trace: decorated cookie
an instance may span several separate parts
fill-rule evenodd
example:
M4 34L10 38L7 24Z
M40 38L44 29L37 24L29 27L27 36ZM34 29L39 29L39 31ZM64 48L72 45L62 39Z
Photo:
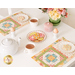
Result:
M42 37L42 38L37 39L41 41L45 38Z
M30 38L29 39L32 41L34 41L35 40L33 35L28 37Z
M41 42L39 40L35 40L34 42Z
M36 34L32 36L34 36L34 39L39 39L40 37L39 33Z
M71 50L71 46L68 44L64 45L63 46L63 50L67 51Z
M39 33L40 37L44 37L45 35L43 33Z
M30 33L29 33L28 37L29 35L28 39L33 42L38 42L43 41L46 37L46 35L41 31L34 31Z
M32 34L31 32L29 36L36 35L37 33L36 32L32 32Z
M19 22L20 21L21 21L25 19L25 17L24 16L20 16L17 18Z

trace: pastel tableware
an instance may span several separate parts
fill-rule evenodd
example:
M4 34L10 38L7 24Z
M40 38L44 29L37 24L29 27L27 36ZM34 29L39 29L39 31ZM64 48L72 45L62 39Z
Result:
M18 41L13 40L15 39L8 38L6 38L1 41L0 50L0 54L5 55L14 55L18 50L18 46L19 48L21 38L18 38Z
M14 38L15 36L15 28L13 27L10 29L11 33L11 38Z
M43 31L37 30L35 31L29 32L27 36L28 40L32 41L33 42L40 42L45 40L46 39L46 35Z
M39 22L38 18L32 18L31 17L30 22L31 27L36 27L37 26Z
M29 53L31 53L35 51L35 44L30 42L31 43L28 43L26 44L24 52Z
M49 22L46 22L44 25L44 30L48 32L51 32L53 29L53 24Z
M58 32L59 32L57 28L56 27L53 31L53 38L56 39L58 38Z

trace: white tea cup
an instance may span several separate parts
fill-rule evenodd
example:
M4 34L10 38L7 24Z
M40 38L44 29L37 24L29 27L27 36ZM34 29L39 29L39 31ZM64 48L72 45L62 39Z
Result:
M31 27L36 27L37 26L39 22L38 18L32 18L31 17L30 22Z
M31 53L35 51L35 44L33 43L27 43L25 47L25 48L24 52L29 53Z

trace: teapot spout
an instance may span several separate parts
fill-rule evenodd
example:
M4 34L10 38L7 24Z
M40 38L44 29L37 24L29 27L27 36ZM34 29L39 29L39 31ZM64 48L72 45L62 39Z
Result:
M19 46L20 46L21 38L19 36L18 41Z

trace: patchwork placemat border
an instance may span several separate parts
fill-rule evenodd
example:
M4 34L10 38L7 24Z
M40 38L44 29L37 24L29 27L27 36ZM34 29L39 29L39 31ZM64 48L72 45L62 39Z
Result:
M16 30L30 23L29 20L31 17L25 13L21 11L18 12L13 14L1 20L0 19L0 23L1 23L7 20L7 19L11 19L13 22L14 24L14 22L20 25L21 26L17 26L19 27L14 29ZM13 19L12 16L14 16L20 13L21 13L22 13L28 16L30 18L24 23L26 24L22 24L22 25ZM10 30L6 31L3 31L0 27L0 33L4 36L5 36L10 33Z
M7 18L0 20L0 24L1 23L8 20L12 21L13 23L17 25L18 29L20 25L21 27L21 25L10 17L7 17ZM6 35L10 33L10 30L6 31L3 31L0 27L0 33L5 36ZM14 27L15 29L17 28L15 27Z
M31 58L41 65L43 67L50 67L48 66L43 64L37 59L39 55L46 51L51 47L53 47L54 44L57 43L62 40L69 42L71 41L66 40L63 36L62 38L57 40L53 43L38 53L31 57ZM71 59L75 57L75 53L70 57L68 58L65 54L66 58L63 62L59 63L60 64L53 67L61 67L71 60ZM60 51L60 53L61 53L61 52ZM62 54L63 54L63 53L62 52Z
M22 13L23 14L27 15L29 18L25 24L22 24L21 28L22 27L30 23L29 20L31 17L22 11L21 11L17 13L15 13L9 17L11 17L11 18L17 15Z

